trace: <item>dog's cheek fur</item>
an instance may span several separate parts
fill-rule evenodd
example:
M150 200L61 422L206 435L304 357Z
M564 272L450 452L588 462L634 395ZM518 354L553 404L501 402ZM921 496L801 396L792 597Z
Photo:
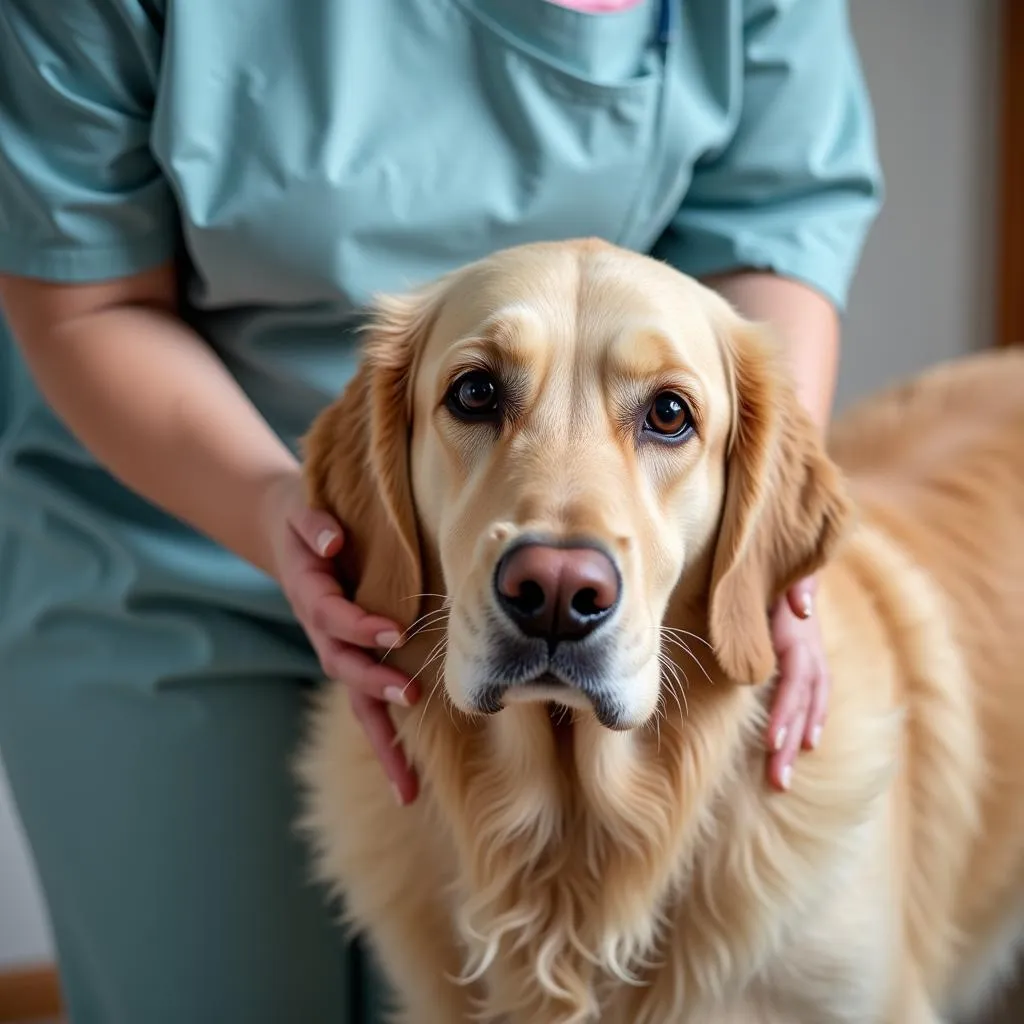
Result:
M768 609L772 601L796 581L820 568L832 555L847 526L852 511L838 469L829 458L811 420L799 405L794 391L766 338L757 329L746 325L734 331L725 348L733 377L734 403L734 434L728 459L726 493L712 573L708 630L719 662L726 674L736 682L757 684L768 680L775 674L776 662L769 629Z
M404 299L381 298L370 325L361 366L341 397L318 416L303 442L308 499L312 507L326 510L341 521L347 537L341 557L344 576L359 581L353 598L364 610L389 617L406 626L416 619L422 587L421 550L410 476L411 386L417 358L437 310L436 294L432 291ZM389 571L366 571L367 567L388 565Z

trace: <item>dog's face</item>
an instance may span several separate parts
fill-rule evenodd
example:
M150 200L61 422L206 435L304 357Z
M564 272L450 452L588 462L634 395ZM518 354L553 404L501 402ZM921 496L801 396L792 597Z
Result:
M361 559L359 600L366 608L410 621L426 576L442 578L450 609L444 683L453 704L471 715L496 713L509 703L536 701L580 708L610 729L633 729L653 716L662 690L663 620L673 594L704 607L719 660L729 676L749 683L764 680L774 668L764 612L772 595L823 559L845 513L838 481L783 381L771 369L767 345L712 292L661 264L597 243L530 246L499 253L415 295L382 303L360 377L314 427L308 446L313 501L336 511L353 532Z
M471 269L452 283L425 342L413 384L412 485L423 538L435 544L451 604L445 682L451 700L464 711L495 712L509 701L551 701L592 711L610 729L628 728L644 722L653 712L660 693L660 628L669 597L687 567L704 554L717 526L724 485L723 471L731 408L727 372L700 287L650 261L626 259L610 250L581 253L568 249L517 251Z

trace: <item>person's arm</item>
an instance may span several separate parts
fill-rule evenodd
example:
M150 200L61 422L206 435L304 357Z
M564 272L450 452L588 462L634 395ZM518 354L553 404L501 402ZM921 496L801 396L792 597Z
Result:
M769 324L779 340L794 380L798 398L824 436L827 431L834 399L840 355L840 322L835 306L820 293L802 282L759 271L739 271L734 273L709 277L705 282L729 300L741 314L751 320Z
M381 702L413 703L419 692L396 670L379 664L359 647L389 646L397 640L398 626L378 616L368 615L344 599L330 560L343 542L341 529L329 515L306 508L302 476L296 459L265 422L213 352L178 316L173 267L166 265L134 275L93 284L67 285L9 276L0 277L0 304L36 383L54 411L98 461L134 491L277 578L318 653L325 673L350 685L353 704L403 802L414 797L417 784L401 751L394 744L394 729Z
M268 573L276 572L265 527L258 513L270 484L299 472L295 458L265 423L211 349L178 317L174 269L169 264L124 278L92 284L68 285L8 276L0 279L0 304L40 391L68 427L101 463L131 489L201 531Z
M273 569L253 511L269 479L297 469L294 460L255 411L211 349L179 318L174 260L178 242L178 218L173 193L151 149L152 116L159 79L162 22L154 5L134 0L66 0L58 5L42 5L30 0L6 0L0 7L0 305L45 399L92 453L129 487L219 541L265 571Z

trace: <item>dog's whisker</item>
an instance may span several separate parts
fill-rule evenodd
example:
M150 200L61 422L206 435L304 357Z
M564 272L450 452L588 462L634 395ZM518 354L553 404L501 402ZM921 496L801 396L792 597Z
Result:
M447 636L441 638L428 655L421 666L411 678L410 682L415 680L428 668L435 662L442 658L446 655L447 641Z
M670 637L664 638L666 644L679 648L689 657L692 657L692 652L678 641ZM660 651L661 656L668 660L673 665L678 668L678 664L668 651Z
M450 721L458 734L462 732L462 722L461 718L456 716L457 708L448 691L443 685L443 676L439 667L435 679L434 692L440 689L442 702L446 710Z
M461 734L464 719L460 716L456 717L457 708L446 688L442 688L442 700L447 711L449 718L457 732Z
M436 652L424 665L420 671L424 671L428 668L435 666L435 678L443 678L443 670L447 655L447 648L445 647Z
M401 643L407 643L425 629L430 626L437 626L442 623L446 623L449 615L448 609L437 609L422 616L413 623L401 638Z
M436 609L416 619L397 641L388 647L384 655L385 659L397 648L415 637L428 625L435 625L450 613L447 609Z
M682 650L699 668L709 684L714 685L714 681L710 676L698 657L694 653L690 647L683 641L674 636L667 634L663 631L662 635L662 639L666 642Z
M434 683L430 688L427 699L424 703L417 723L416 736L417 742L430 704L438 690L440 688L453 725L458 726L452 713L451 703L443 684L443 675L439 668L435 675ZM431 661L435 661L445 655L447 646L445 637L439 654L435 655L421 666L420 673L430 666Z
M449 602L446 602L438 607L429 609L420 616L420 618L424 618L442 613L446 613L451 610L451 606Z
M670 679L667 689L675 701L681 717L688 717L688 702L686 697L684 681L685 672L682 681L679 676L681 669L670 660L666 659L664 655L659 656L664 659L661 663Z
M447 630L447 623L421 628L417 633L418 636Z
M436 665L435 676L440 675L447 655L447 651L443 649L437 652L434 656L421 667L421 672L435 665Z
M681 636L685 636L698 641L703 644L713 653L714 649L713 645L705 638L697 634L687 630L676 627L662 625L659 627L661 631Z
M446 603L450 603L452 599L449 595L440 594L428 592L423 593L407 595L400 600L406 601L430 598L435 598L440 599Z
M447 638L445 635L436 645L420 667L410 678L403 688L403 692L417 680L422 673L426 670L434 663L440 661L443 665L443 660L447 651ZM427 702L429 705L429 700L438 682L441 678L440 670L436 675L435 683ZM420 720L422 722L422 713ZM425 714L426 706L423 713Z
M661 749L661 735L660 726L661 718L665 715L664 700L664 690L659 693L655 709L656 748L656 753L660 755Z
M685 692L683 684L679 678L678 671L674 665L663 663L664 676L667 676L667 689L672 694L678 705L679 701L679 695L681 692L685 700Z
M683 648L685 652L697 666L700 670L705 679L710 685L714 686L714 681L705 668L700 660L689 647L684 645Z
M688 703L685 692L671 687L669 692L673 695L682 718L688 718L689 714Z
M423 623L434 621L438 619L445 618L450 615L450 609L446 608L439 608L430 610L417 618L406 631L407 636L411 632L415 630L417 626Z
M450 721L453 725L457 732L461 733L461 724L455 715L455 706L448 695L446 691L442 690L442 700Z
M431 702L438 688L442 683L442 679L439 674L428 694L427 699L424 704L418 717L415 735L415 740L418 743L424 720Z

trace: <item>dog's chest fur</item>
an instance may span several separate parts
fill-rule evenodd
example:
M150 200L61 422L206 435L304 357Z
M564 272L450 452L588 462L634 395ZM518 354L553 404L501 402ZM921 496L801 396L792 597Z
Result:
M721 747L690 748L673 783L698 806L680 807L680 821L645 819L637 807L620 803L621 819L611 820L617 792L607 765L590 764L585 776L599 782L605 801L550 832L558 812L535 803L530 810L541 831L522 828L512 797L496 800L502 780L476 776L480 785L447 795L471 808L463 835L455 834L458 870L446 879L458 944L467 950L473 993L486 1021L540 1024L706 1024L804 1019L829 1024L857 1024L881 1017L892 955L877 937L896 934L895 900L870 902L857 894L885 887L884 805L861 786L827 793L815 787L813 771L805 789L775 800L758 786L728 786L745 773L760 771L760 752L721 760L721 749L738 749L721 736ZM531 780L520 764L513 791L531 791L536 802L559 799L557 787L544 790L544 773ZM716 777L723 788L716 796L692 782ZM881 765L872 785L880 792Z

